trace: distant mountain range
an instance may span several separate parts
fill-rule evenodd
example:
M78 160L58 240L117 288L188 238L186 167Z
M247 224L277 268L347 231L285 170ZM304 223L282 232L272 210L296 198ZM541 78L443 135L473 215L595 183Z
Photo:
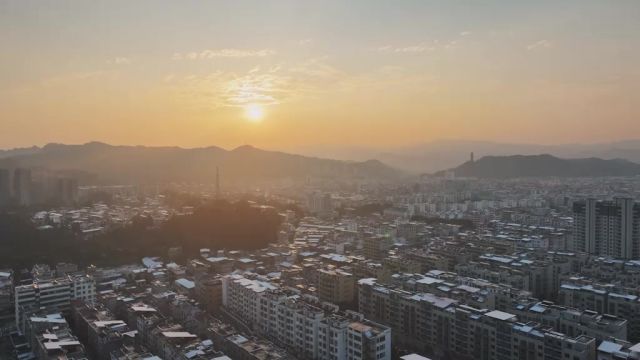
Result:
M251 183L265 180L286 179L304 179L308 177L323 177L335 179L361 179L380 180L389 179L399 176L400 172L376 160L355 162L351 161L331 160L257 149L251 146L242 146L232 150L227 150L217 147L194 148L130 146L115 146L98 142L92 142L80 145L49 144L42 147L25 148L0 152L0 167L40 167L52 170L71 170L84 172L95 175L103 183L153 183L175 181L187 181L210 182L215 181L216 167L219 167L223 183L236 182Z
M629 176L640 175L640 165L626 160L617 159L607 160L597 158L563 159L545 154L543 155L486 156L476 161L469 161L451 170L458 177L495 178L540 177L588 177L611 176ZM441 171L434 175L444 175L446 171Z
M452 140L437 140L428 143L390 148L377 147L347 147L325 146L310 146L305 148L295 149L295 153L339 159L351 159L355 160L370 159L376 159L396 168L415 173L428 173L457 166L470 158L470 153L474 152L476 159L486 156L529 155L548 154L562 158L587 158L594 157L604 159L625 159L633 162L640 163L640 140L631 140L591 144L572 144L548 145L503 143L484 141Z
M40 148L36 146L32 146L34 147L24 148L17 148L6 150L4 150L0 149L0 159L13 156L30 154L38 152Z
M534 145L514 145L483 142L466 142L445 141L414 149L414 154L406 148L404 155L388 153L380 155L384 162L377 160L353 161L328 159L264 150L246 145L229 151L215 146L200 148L130 146L116 146L98 142L92 142L80 145L48 144L42 147L34 147L0 151L0 168L28 167L33 168L43 168L80 177L81 183L132 184L172 182L197 182L210 183L215 181L216 167L219 167L223 183L236 183L240 185L249 185L272 180L318 178L341 180L352 179L385 180L397 179L406 173L396 168L408 169L418 174L418 169L451 169L457 176L487 178L536 177L628 176L640 174L640 166L627 158L640 160L640 141L621 142L616 145L582 145L553 147L561 156L529 154L539 148ZM607 154L605 158L587 157L576 158L583 152ZM471 150L476 154L476 162L468 161ZM354 158L363 158L365 153L353 151ZM628 156L624 159L611 158L616 155ZM485 152L491 152L486 156L480 156ZM480 153L473 149L483 149ZM395 168L384 164L391 163ZM442 175L444 170L435 174ZM511 155L520 151L520 155Z

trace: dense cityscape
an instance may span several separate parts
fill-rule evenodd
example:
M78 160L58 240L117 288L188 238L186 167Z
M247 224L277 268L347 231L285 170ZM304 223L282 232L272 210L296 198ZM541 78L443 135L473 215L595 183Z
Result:
M640 0L54 0L0 0L0 360L640 360Z
M103 240L98 235L123 229L142 217L146 228L156 228L176 217L190 217L211 201L244 202L263 213L277 213L280 222L269 245L250 250L219 247L200 248L194 253L178 245L162 253L153 248L136 262L81 266L61 261L52 254L48 262L1 270L0 306L3 353L18 359L49 358L122 360L127 359L515 359L636 359L640 354L640 205L633 200L640 196L639 178L527 178L503 180L456 177L452 172L441 176L424 176L409 183L356 182L339 184L326 180L265 189L248 201L246 193L234 193L220 187L220 173L212 186L169 185L152 190L133 186L78 186L73 180L59 206L43 208L27 202L36 197L22 188L28 169L15 169L11 187L4 186L4 197L25 206L9 212L27 212L31 224L38 232L69 231L85 244ZM189 205L174 200L177 192L192 201ZM98 192L108 201L88 201Z

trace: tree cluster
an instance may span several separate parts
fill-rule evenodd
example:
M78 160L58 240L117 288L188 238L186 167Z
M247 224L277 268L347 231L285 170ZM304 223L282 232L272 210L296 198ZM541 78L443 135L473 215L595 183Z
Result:
M199 206L191 215L175 216L158 226L153 226L153 220L141 216L133 219L130 225L108 231L90 239L85 239L68 229L38 230L28 219L15 214L0 214L0 263L8 267L19 268L29 267L36 263L72 262L81 265L94 264L104 266L139 262L142 256L165 256L171 247L182 247L185 256L196 256L201 248L237 250L251 250L261 248L276 240L281 218L273 209L254 207L245 202L230 203L223 201L216 201Z

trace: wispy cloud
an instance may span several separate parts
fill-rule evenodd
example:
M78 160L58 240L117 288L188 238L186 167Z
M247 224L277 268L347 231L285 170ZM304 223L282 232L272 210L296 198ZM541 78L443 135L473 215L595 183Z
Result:
M130 58L126 57L115 57L115 58L107 60L107 64L114 65L128 65L132 63L134 61Z
M472 35L472 32L466 30L459 33L454 39L446 41L434 40L430 42L422 42L417 44L401 46L397 46L387 45L379 47L376 50L383 53L408 54L417 54L435 51L443 49L447 50L456 48L460 41L463 41L463 39Z
M264 70L256 67L243 74L238 74L230 72L218 71L202 76L190 75L178 77L174 75L167 75L163 81L170 84L182 99L199 107L211 108L243 106L247 104L275 105L287 100L295 90L290 85L290 78L275 68Z
M376 50L383 53L408 54L416 54L436 51L442 49L450 49L455 48L458 44L458 40L454 39L454 40L445 41L435 40L429 43L423 42L417 44L402 46L397 46L387 45L379 47ZM464 31L459 34L460 37L466 37L470 35L470 32Z
M429 51L437 50L437 47L423 43L419 43L421 44L411 45L407 46L395 47L388 45L380 47L377 49L379 52L390 53L421 53Z
M305 46L311 44L313 41L314 40L310 38L306 38L298 41L298 45L303 46Z
M358 74L350 74L336 68L329 64L326 57L308 59L300 63L288 65L284 64L266 68L255 67L241 74L223 71L218 71L205 75L195 75L179 76L172 74L167 75L164 80L181 100L200 108L240 107L250 104L275 105L332 94L355 92L359 92L365 89L386 89L386 85L424 81L422 77L417 81L415 74L406 74L402 68L386 67L370 72Z
M174 53L172 57L173 60L204 60L218 58L234 58L257 57L264 57L276 54L276 51L272 49L245 49L226 48L222 49L206 49L198 52L178 53Z
M107 70L83 71L62 73L48 77L37 79L31 82L26 82L13 88L5 89L0 88L0 93L3 95L7 94L12 95L38 97L46 97L51 98L59 95L64 97L72 91L79 89L85 91L84 95L87 95L86 90L90 88L104 90L116 84L119 78L117 71L113 69Z
M552 43L548 40L543 39L533 43L526 46L526 48L528 51L532 51L538 49L548 48L552 46Z
M98 70L100 71L76 72L68 73L55 76L44 79L41 81L40 85L44 87L49 87L64 86L70 84L81 82L97 80L101 79L104 80L105 78L114 74L114 71L106 71Z

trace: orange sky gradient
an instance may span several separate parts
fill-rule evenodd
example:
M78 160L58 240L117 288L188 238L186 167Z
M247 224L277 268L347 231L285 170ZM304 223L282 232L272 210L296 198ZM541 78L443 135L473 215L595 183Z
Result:
M552 144L619 140L640 137L640 4L636 1L575 1L562 2L478 1L412 1L402 2L352 1L259 1L215 2L112 1L47 3L23 1L0 3L0 45L4 49L0 58L0 148L40 145L50 142L79 143L96 140L116 144L175 145L189 147L215 145L229 148L247 144L269 149L294 149L312 144L374 146L398 146L447 138Z

